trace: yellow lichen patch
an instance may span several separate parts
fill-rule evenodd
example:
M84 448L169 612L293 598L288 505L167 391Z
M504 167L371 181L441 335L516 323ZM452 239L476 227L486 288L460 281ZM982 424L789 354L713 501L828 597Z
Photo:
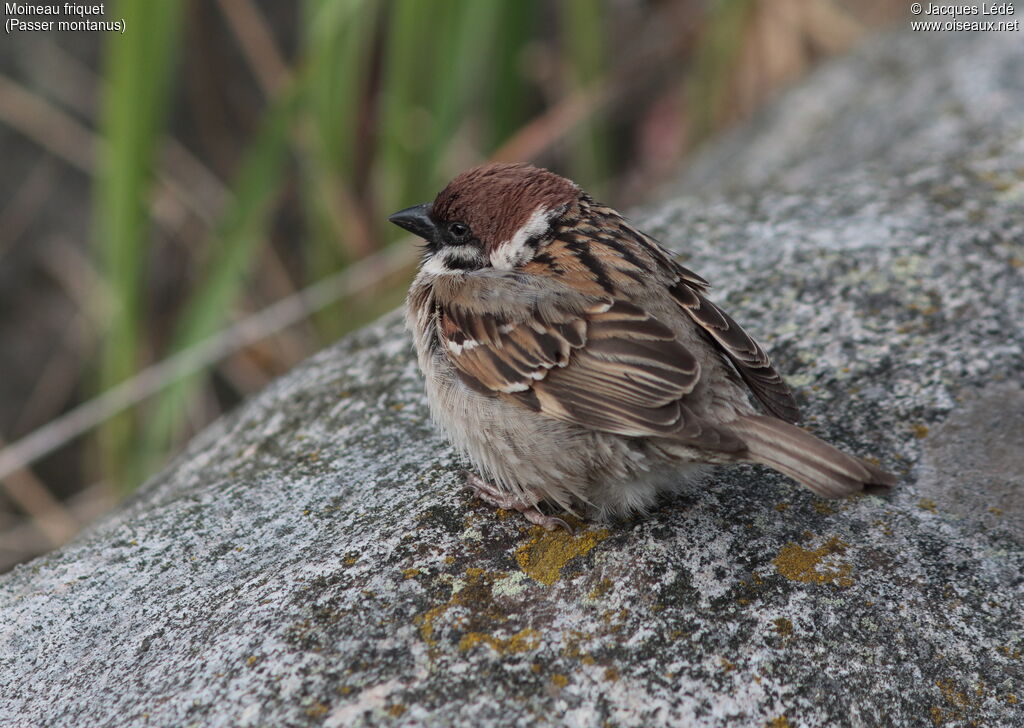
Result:
M848 546L845 542L834 536L818 549L806 549L795 543L790 542L782 548L773 562L780 574L789 580L810 583L832 583L842 587L850 587L854 582L850 575L852 568L848 563L838 563L833 566L822 564L828 557L837 554L843 554Z
M922 499L917 504L918 508L934 513L937 513L937 505L935 501L930 499Z
M626 608L622 608L615 610L607 610L601 614L601 619L608 628L607 632L614 633L620 631L623 625L628 620L629 612Z
M620 678L620 673L616 668L612 667L607 667L604 672L604 679L609 682L617 682Z
M1015 659L1020 659L1024 653L1020 648L1012 648L1008 646L998 646L996 649L1005 656Z
M596 599L608 593L613 588L613 582L607 578L603 578L600 583L591 590L588 594L588 599Z
M387 713L396 718L400 717L405 713L407 709L404 705L396 703L387 708Z
M466 578L459 588L456 588L448 602L437 606L414 618L414 623L418 625L421 637L428 644L432 646L437 644L434 635L435 621L454 606L465 606L470 607L484 616L498 621L504 616L496 610L492 596L492 589L495 581L505 578L507 574L503 572L490 572L477 568L468 568L465 574Z
M815 501L813 507L819 514L826 515L836 514L837 508L831 503L827 501L820 501Z
M559 688L563 688L569 683L567 676L557 673L553 674L551 679L553 684Z
M766 728L790 728L791 726L787 718L783 715L766 722Z
M415 577L421 573L419 569L415 568L407 568L402 571L403 577L405 579L411 579Z
M582 642L590 640L593 636L581 631L575 630L571 630L568 632L566 644L562 652L563 655L570 658L579 660L585 664L594 664L595 660L588 652L580 647Z
M518 654L536 649L540 644L540 635L537 630L526 628L507 639L497 638L490 634L478 632L470 632L463 636L459 644L459 649L463 651L469 650L480 644L486 644L500 654Z
M308 717L315 719L323 717L329 710L328 706L322 703L317 702L305 711Z
M729 672L736 668L736 664L724 657L720 657L720 662L724 672Z
M781 617L774 620L776 630L780 635L787 636L793 633L793 623L788 618Z
M940 680L935 683L945 699L952 704L961 707L968 707L971 703L966 691L956 690L955 684L950 680Z
M935 682L946 703L946 707L933 706L930 710L930 714L933 724L937 726L950 722L962 723L976 707L976 703L971 698L967 691L959 689L957 685L951 680L939 680ZM976 690L979 696L984 697L984 686L979 686L981 690Z
M883 520L880 519L873 521L872 526L878 526L884 535L889 536L893 535L892 528Z
M609 531L605 529L584 531L575 536L561 530L547 531L538 525L530 529L530 539L516 551L516 559L522 571L539 583L551 586L560 578L561 570L572 560L586 554L609 535Z
M417 615L414 619L414 623L418 624L421 637L425 642L431 645L435 645L437 641L433 639L435 620L442 615L453 605L449 602L433 608L421 615Z
M912 430L915 438L919 439L923 439L927 437L929 433L929 429L928 426L922 424L918 424L913 426Z

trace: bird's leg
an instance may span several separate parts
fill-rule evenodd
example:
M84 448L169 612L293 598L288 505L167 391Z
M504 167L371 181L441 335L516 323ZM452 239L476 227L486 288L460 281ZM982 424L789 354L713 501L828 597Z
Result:
M563 528L568 534L573 534L573 530L565 520L556 517L543 514L538 508L536 502L530 503L525 502L505 491L473 472L466 472L466 484L479 498L499 508L518 511L531 523L538 525L550 531L556 528Z

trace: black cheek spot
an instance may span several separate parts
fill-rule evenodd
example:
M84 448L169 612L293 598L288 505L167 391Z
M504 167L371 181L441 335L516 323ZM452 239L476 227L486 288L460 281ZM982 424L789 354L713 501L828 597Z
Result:
M448 269L455 270L475 270L482 267L479 261L471 259L454 258L450 257L445 259L445 264Z

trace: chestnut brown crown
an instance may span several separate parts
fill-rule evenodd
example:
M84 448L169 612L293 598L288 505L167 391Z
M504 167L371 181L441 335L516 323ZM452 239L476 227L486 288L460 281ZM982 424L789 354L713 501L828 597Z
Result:
M522 163L493 163L471 169L458 175L438 194L432 206L432 215L439 224L463 223L468 226L474 236L489 249L508 241L526 224L537 210L554 210L568 205L577 199L582 192L576 184L547 170Z
M490 260L509 260L516 257L516 250L524 241L517 239L527 233L533 235L584 194L579 187L572 182L549 171L520 163L494 163L471 169L455 177L437 196L434 201L402 210L389 217L389 221L426 240L429 253L446 252L445 264L458 269L482 267Z

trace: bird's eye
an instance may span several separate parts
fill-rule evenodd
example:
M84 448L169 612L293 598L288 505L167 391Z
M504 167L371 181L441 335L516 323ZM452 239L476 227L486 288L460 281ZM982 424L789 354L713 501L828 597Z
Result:
M449 223L448 229L452 236L457 239L463 239L469 235L469 227L463 223L457 222Z

